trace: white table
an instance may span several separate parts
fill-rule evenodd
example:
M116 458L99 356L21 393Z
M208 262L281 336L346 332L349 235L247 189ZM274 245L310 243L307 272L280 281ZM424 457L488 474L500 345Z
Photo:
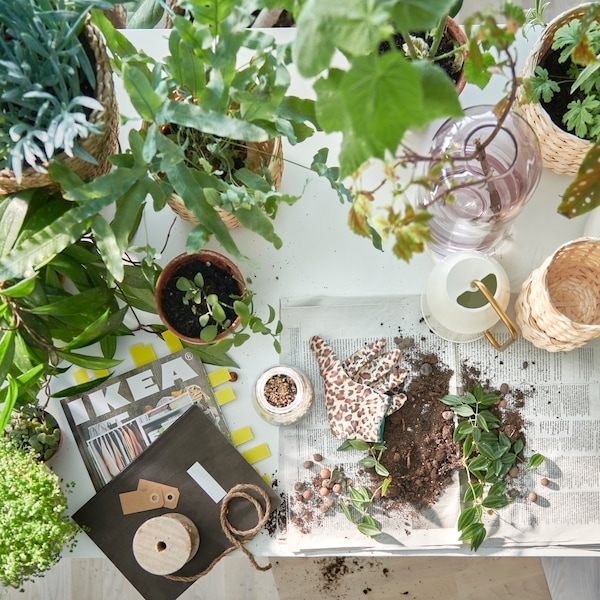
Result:
M330 147L330 159L334 159L339 143L338 137L320 134L297 147L284 146L284 157L289 160L284 169L282 191L296 194L304 185L307 177L311 179L300 201L293 207L282 206L275 222L276 229L285 244L278 251L262 239L242 228L235 229L232 234L241 251L252 259L255 264L239 264L244 275L251 278L258 311L266 315L266 305L278 306L281 297L382 295L420 294L433 263L427 255L418 255L408 265L394 257L391 251L378 252L367 239L358 237L346 225L348 206L341 204L326 182L314 180L310 172L295 164L309 165L315 151L324 146ZM512 291L516 291L531 269L537 266L562 243L582 235L586 217L569 221L555 212L562 194L571 179L545 170L540 186L512 227L513 244L507 244L496 256L509 274ZM231 430L247 425L252 428L256 442L267 441L273 456L255 465L259 472L272 476L277 472L278 430L261 419L252 407L250 397L253 381L262 370L280 362L267 336L254 336L242 347L230 353L240 366L238 380L235 384L236 400L224 406L225 417ZM93 495L94 491L72 437L67 432L67 440L52 465L65 481L76 481L76 487L69 500L71 510L75 511ZM166 51L165 30L131 30L126 33L131 41L157 57ZM149 206L146 221L152 244L161 247L175 215L168 208L156 215ZM493 103L499 99L504 82L498 77L485 92L468 84L460 98L464 106ZM177 218L161 264L183 251L185 239L191 225ZM286 555L286 549L278 546L265 532L252 541L251 548L256 554L267 556ZM84 534L73 556L99 556L99 550ZM168 353L166 347L147 334L140 334L136 342L151 343L157 352ZM133 367L125 349L132 344L131 340L124 340L120 353L125 359L117 371L123 372ZM122 114L132 114L132 110L117 81L118 98ZM535 35L519 42L519 63L522 64ZM306 96L307 83L295 75L291 92ZM68 427L57 401L52 401L51 409L68 432ZM416 137L423 143L429 139L437 124ZM273 33L285 39L294 32L277 28ZM211 242L209 247L219 250L218 244ZM123 130L120 138L125 141L127 132Z

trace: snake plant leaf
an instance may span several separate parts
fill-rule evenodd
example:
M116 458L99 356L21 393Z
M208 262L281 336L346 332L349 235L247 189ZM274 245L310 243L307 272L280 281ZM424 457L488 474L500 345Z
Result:
M97 320L92 323L83 331L64 346L63 350L72 350L88 346L113 333L122 325L123 319L128 310L126 306L113 313L108 309Z
M326 2L322 0L308 0L297 19L297 33L292 51L293 60L301 74L306 77L316 76L331 65L336 49L353 56L367 55L375 51L381 41L392 34L392 30L387 9L392 4L392 0L346 0L342 2ZM319 44L314 43L315 38L319 40Z
M60 349L57 352L58 357L74 365L93 370L100 370L112 368L120 364L121 360L109 358L92 356L71 352Z
M600 205L600 143L596 143L590 149L585 156L578 170L577 174L565 191L561 201L558 207L558 213L571 218L587 213Z

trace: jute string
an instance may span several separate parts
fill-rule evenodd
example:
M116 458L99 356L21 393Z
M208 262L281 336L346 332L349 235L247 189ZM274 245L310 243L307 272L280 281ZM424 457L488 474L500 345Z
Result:
M206 569L199 573L191 576L164 575L166 578L174 581L187 582L195 581L209 573L222 557L237 549L241 550L248 558L256 570L265 571L271 569L271 564L264 566L259 565L251 552L244 546L245 542L252 540L268 520L271 510L271 501L267 493L261 488L253 484L237 484L223 497L220 513L220 523L225 536L233 545L213 560ZM232 499L240 498L248 501L255 507L258 518L257 524L249 530L240 530L234 527L228 519L229 505ZM258 499L249 493L251 491L258 493L264 501L264 507Z

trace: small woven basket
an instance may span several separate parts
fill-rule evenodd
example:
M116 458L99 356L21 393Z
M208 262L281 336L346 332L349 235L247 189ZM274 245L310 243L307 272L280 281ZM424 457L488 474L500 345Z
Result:
M96 85L94 97L104 106L103 110L96 110L91 113L89 120L99 126L102 130L100 134L91 134L80 142L80 147L96 159L97 164L90 163L75 156L69 158L64 152L59 155L68 168L85 181L89 181L109 171L111 167L108 157L116 152L118 142L119 124L119 112L113 82L113 73L110 65L110 61L102 35L95 25L87 22L82 33L82 43L88 47L93 56L92 64L95 68ZM13 171L9 169L0 169L0 195L36 187L58 187L48 174L39 172L30 167L23 170L21 182L17 183Z
M579 238L560 247L539 267L530 274L521 287L515 305L516 321L524 338L537 347L551 352L572 350L589 342L600 335L600 240L595 238Z
M280 137L263 142L250 142L246 144L247 151L246 168L261 175L263 171L263 165L266 163L272 179L274 188L279 191L283 173L283 161L282 142ZM186 207L182 199L176 194L172 194L168 200L168 204L177 215L183 219L197 225L198 221L194 216ZM240 226L238 219L232 214L218 207L215 207L222 220L229 229L233 229Z
M591 142L580 138L563 130L555 124L539 102L525 102L521 87L518 95L517 110L533 128L539 140L542 151L544 166L559 174L575 175L585 155L591 147ZM551 48L554 35L558 28L573 19L582 17L585 13L588 4L582 4L560 14L547 25L532 48L525 62L521 75L523 79L530 77Z

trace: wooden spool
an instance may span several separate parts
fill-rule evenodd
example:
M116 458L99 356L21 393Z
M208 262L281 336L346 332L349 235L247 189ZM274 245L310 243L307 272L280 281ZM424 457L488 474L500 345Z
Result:
M198 530L194 523L184 515L177 513L170 513L147 520L137 530L133 540L133 553L137 562L145 571L157 575L168 575L177 571L193 558L199 547L200 538Z

